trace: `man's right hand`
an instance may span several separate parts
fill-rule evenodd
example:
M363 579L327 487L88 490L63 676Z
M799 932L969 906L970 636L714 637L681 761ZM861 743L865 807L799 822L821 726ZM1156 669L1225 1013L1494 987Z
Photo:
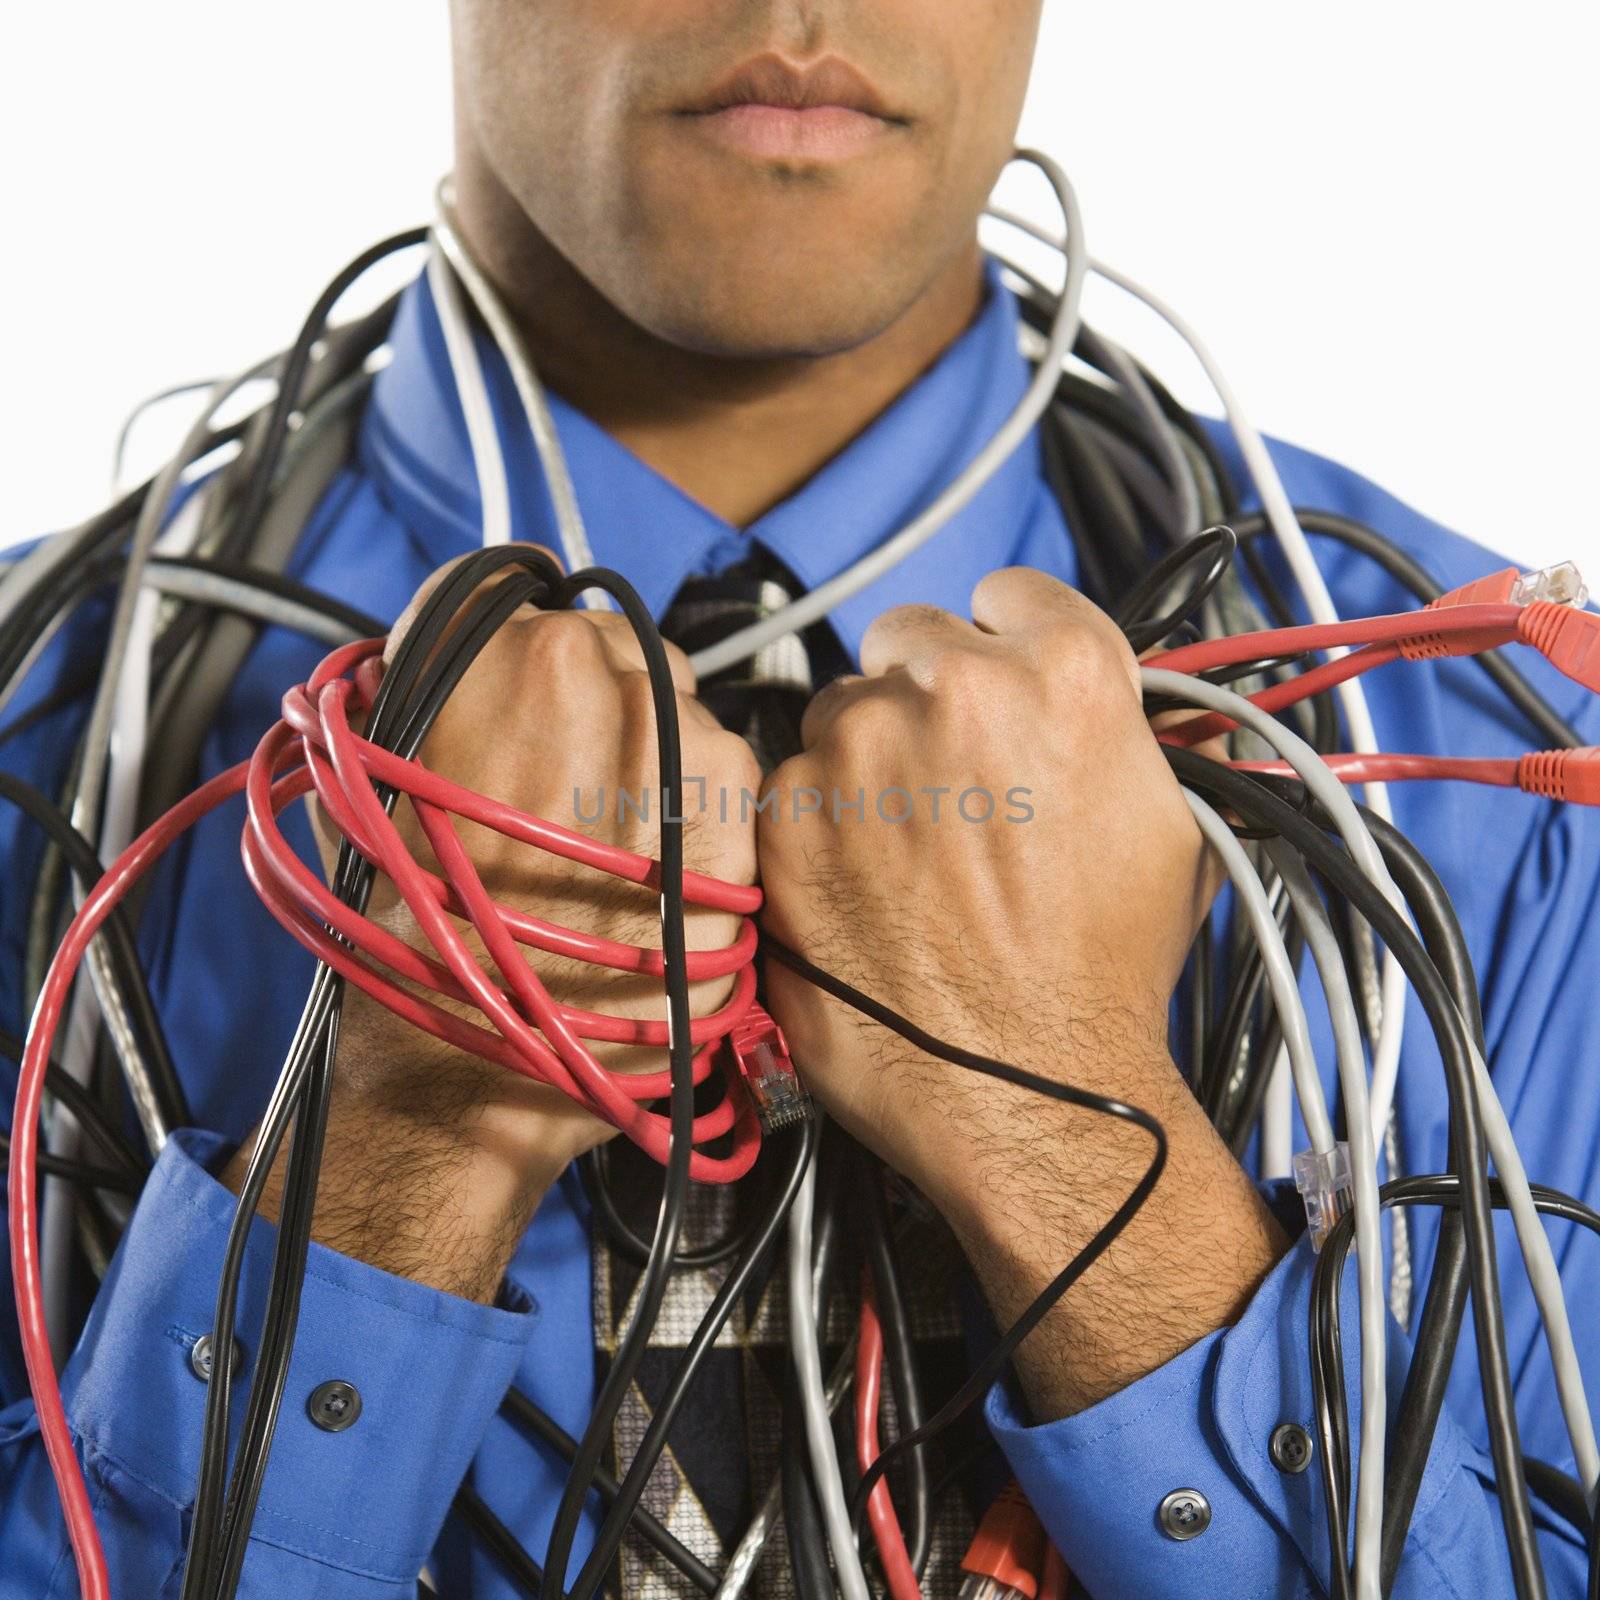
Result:
M427 1036L348 985L314 1229L318 1241L376 1266L470 1298L492 1299L507 1260L544 1192L573 1158L610 1136L611 1128L563 1094ZM449 698L418 754L425 766L479 793L643 855L657 853L660 793L655 722L643 656L625 619L607 612L540 612L525 606L494 636ZM659 945L659 916L652 892L457 820L458 832L490 894L500 903L579 930L634 944ZM686 777L705 780L706 793L756 791L761 775L750 749L693 697L694 678L684 654L669 644ZM557 1002L614 1014L663 1018L662 981L529 951L527 956ZM685 862L695 870L746 885L755 877L754 824L739 805L697 807L698 784L685 798ZM367 914L418 949L426 942L391 882L379 876ZM690 949L725 946L738 932L732 915L690 907L687 932ZM609 1068L659 1069L661 1052L600 1044L595 1052ZM401 801L394 818L415 859L435 866L408 802ZM731 978L693 984L693 1010L703 1016L727 999ZM424 599L448 568L430 578L390 634L390 657ZM651 795L648 819L618 802L624 790L637 802L642 789ZM248 1141L225 1179L238 1188ZM318 819L326 866L336 845ZM262 1210L276 1211L276 1180Z

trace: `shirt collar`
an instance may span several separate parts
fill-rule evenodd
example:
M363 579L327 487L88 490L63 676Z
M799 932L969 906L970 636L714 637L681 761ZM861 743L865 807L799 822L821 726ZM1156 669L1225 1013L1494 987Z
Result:
M807 588L815 587L883 541L926 507L999 428L1027 387L1030 372L1018 348L1019 310L994 261L986 261L983 303L974 319L918 379L797 491L742 531L695 501L556 394L548 397L596 561L625 573L658 617L686 577L731 566L756 541L788 566ZM437 565L473 547L479 535L479 500L469 443L436 308L424 275L405 291L390 338L390 361L377 377L362 431L362 457L426 556ZM834 627L853 658L867 624L887 606L917 599L964 611L973 586L986 573L1014 559L1040 494L1038 435L1031 430L1020 447L966 506L920 550L830 614ZM513 537L553 544L554 513L508 366L487 333L475 333L511 483Z

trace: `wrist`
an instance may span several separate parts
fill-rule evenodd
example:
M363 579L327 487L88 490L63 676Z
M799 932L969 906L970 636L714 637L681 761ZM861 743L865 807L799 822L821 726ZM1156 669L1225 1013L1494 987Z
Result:
M317 1243L369 1265L466 1299L493 1302L513 1251L545 1194L574 1157L607 1135L605 1127L554 1091L490 1068L494 1093L467 1096L446 1065L430 1061L427 1072L356 1082L336 1081L320 1163L311 1235ZM260 1215L277 1222L287 1156L281 1152L263 1192ZM255 1140L243 1143L223 1174L223 1182L238 1193Z
M1251 1182L1218 1137L1169 1062L1163 1080L1100 1090L1149 1110L1161 1124L1168 1140L1168 1161L1153 1191L1113 1242L1069 1289L1018 1351L1017 1369L1033 1413L1039 1422L1072 1414L1135 1382L1205 1336L1235 1321L1288 1243ZM1146 1172L1155 1150L1148 1134L1125 1122L1054 1104L966 1163L946 1162L946 1177L930 1195L957 1234L1001 1328L1013 1323L1109 1220Z

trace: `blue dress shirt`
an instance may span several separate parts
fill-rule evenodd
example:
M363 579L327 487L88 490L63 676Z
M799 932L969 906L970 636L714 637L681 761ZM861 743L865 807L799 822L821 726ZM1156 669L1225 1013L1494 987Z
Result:
M445 1513L458 1483L469 1478L535 1555L543 1552L565 1468L496 1412L513 1380L576 1435L593 1404L588 1210L571 1172L550 1193L516 1252L499 1304L472 1305L313 1245L287 1393L240 1592L254 1597L409 1598L425 1561L446 1597L510 1597L509 1580ZM176 1136L162 1153L66 1369L64 1389L119 1598L177 1595L205 1396L189 1352L209 1325L232 1197L211 1174L265 1106L311 975L310 961L258 905L239 864L240 802L207 817L161 868L142 919L142 951L200 1129ZM1239 1320L1083 1414L1037 1426L1003 1385L988 1398L986 1421L1070 1566L1097 1600L1316 1595L1326 1591L1327 1563L1318 1475L1280 1473L1267 1451L1276 1424L1312 1420L1306 1329L1311 1250L1303 1239L1269 1276ZM1600 1100L1584 1065L1600 978L1600 937L1588 926L1600 879L1600 818L1507 791L1418 783L1394 789L1398 822L1429 854L1455 898L1480 973L1494 1073L1532 1176L1600 1203ZM812 587L842 568L922 508L1010 412L1027 383L1016 302L991 268L982 312L928 371L799 491L742 531L698 505L557 397L551 403L598 561L626 572L659 616L686 575L719 571L760 543ZM377 615L395 616L427 573L478 543L476 482L436 313L422 279L407 291L349 463L319 502L289 566L292 575ZM874 615L904 601L933 602L965 614L973 584L991 569L1022 563L1074 580L1073 546L1043 478L1035 433L945 530L831 617L851 656ZM1468 1322L1396 1591L1400 1597L1510 1594ZM75 1595L73 1567L25 1382L9 1295L0 1323L0 1595ZM1470 662L1391 666L1367 680L1380 740L1393 750L1515 755L1535 737ZM1504 564L1327 460L1278 444L1273 451L1292 499L1369 521L1450 586ZM274 628L252 650L203 749L206 774L246 756L321 648ZM1525 1448L1572 1470L1535 1309L1507 1226L1501 1234L1509 1344ZM11 807L0 809L0 1023L20 1032L27 909L43 843ZM1407 1169L1436 1171L1444 1161L1447 1106L1440 1062L1420 1009L1412 1003L1397 1106ZM492 345L480 342L514 494L514 536L552 543L553 513L507 369ZM5 767L50 790L61 784L83 707L49 715L0 748ZM1600 1393L1599 1287L1590 1240L1554 1226L1588 1380ZM1340 545L1312 539L1340 610L1354 616L1412 603L1378 568ZM106 607L87 604L38 664L13 712L37 702L95 651ZM1582 1592L1582 1538L1551 1508L1535 1507L1554 1597ZM311 1424L304 1399L331 1377L355 1383L365 1402L357 1425L333 1434ZM1181 1544L1160 1531L1157 1505L1175 1487L1200 1489L1213 1507L1209 1530ZM1529 658L1525 670L1562 713L1600 741L1600 719L1578 688ZM259 1318L273 1229L257 1224L242 1299L241 1328ZM1305 964L1314 1038L1331 1087L1333 1050L1311 963ZM1418 1282L1432 1261L1436 1215L1411 1212ZM298 807L284 828L308 862L316 855ZM1392 1330L1396 1373L1404 1367L1405 1333ZM1344 1341L1356 1392L1353 1320ZM14 1069L0 1062L7 1107Z

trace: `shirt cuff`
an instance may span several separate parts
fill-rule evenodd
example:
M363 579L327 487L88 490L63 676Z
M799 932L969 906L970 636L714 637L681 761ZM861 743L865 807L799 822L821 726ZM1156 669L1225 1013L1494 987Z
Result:
M1311 1574L1325 1587L1329 1573L1328 1537L1318 1462L1296 1473L1275 1465L1269 1444L1279 1424L1297 1424L1316 1440L1308 1347L1310 1285L1317 1257L1304 1236L1267 1276L1238 1323L1210 1334L1140 1380L1075 1416L1043 1425L1029 1425L1021 1399L1010 1386L996 1386L985 1405L988 1425L1067 1565L1091 1594L1138 1594L1142 1600L1191 1600L1219 1594L1299 1595L1312 1593ZM1426 1537L1428 1515L1466 1467L1482 1468L1481 1458L1446 1413L1441 1416L1413 1518L1412 1538ZM1359 1448L1360 1345L1353 1257L1339 1297L1353 1459ZM1202 1497L1210 1519L1202 1532L1183 1540L1164 1528L1161 1509L1168 1496L1184 1489ZM1405 1334L1389 1320L1389 1401L1397 1397L1409 1349ZM1475 1509L1482 1503L1481 1485L1470 1478Z
M491 1308L395 1276L312 1243L287 1383L252 1538L387 1583L413 1580L430 1552L453 1495L515 1374L537 1315L528 1297L509 1287ZM62 1381L69 1419L83 1442L180 1508L192 1503L199 1465L206 1386L193 1361L196 1342L211 1331L220 1266L237 1199L207 1171L228 1148L220 1136L189 1129L170 1138L154 1167ZM248 1242L237 1320L244 1349L233 1408L235 1437L253 1372L252 1332L261 1326L276 1228L257 1219ZM312 1395L336 1379L359 1395L359 1416L336 1431L312 1419Z

